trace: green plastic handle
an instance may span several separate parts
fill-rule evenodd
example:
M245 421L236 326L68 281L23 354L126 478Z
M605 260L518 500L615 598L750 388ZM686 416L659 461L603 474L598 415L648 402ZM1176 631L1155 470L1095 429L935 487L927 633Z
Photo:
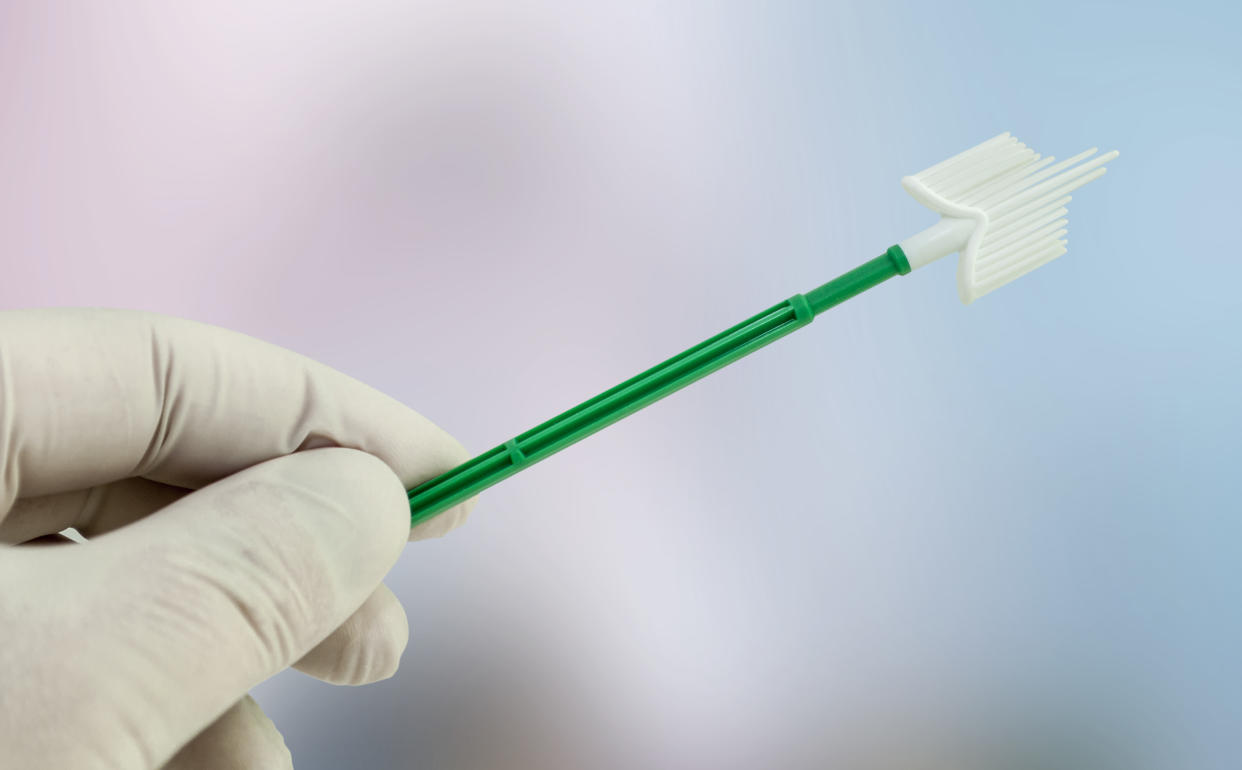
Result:
M794 296L738 324L474 458L408 491L412 526L426 520L531 465L811 322L816 315L890 278L911 272L906 256L898 246L893 246L880 256L807 293Z

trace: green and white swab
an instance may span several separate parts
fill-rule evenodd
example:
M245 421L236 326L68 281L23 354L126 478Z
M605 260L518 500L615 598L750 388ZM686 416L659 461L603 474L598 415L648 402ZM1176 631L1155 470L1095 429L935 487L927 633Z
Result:
M1066 252L1066 207L1071 191L1105 174L1105 164L1119 155L1116 151L1094 157L1095 148L1058 163L1040 156L1006 132L902 181L903 187L917 200L942 217L936 224L890 248L882 255L805 294L797 294L520 435L408 491L413 526L628 415L811 322L816 315L892 277L906 274L952 252L960 252L957 276L960 297L966 305Z

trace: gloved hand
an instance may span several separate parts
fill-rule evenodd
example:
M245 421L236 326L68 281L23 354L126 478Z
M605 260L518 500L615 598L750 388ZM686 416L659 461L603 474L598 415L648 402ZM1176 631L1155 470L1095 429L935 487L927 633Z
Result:
M308 359L242 335L182 320L125 311L38 310L0 312L0 692L0 767L16 768L289 767L290 757L278 732L246 694L251 687L289 666L329 682L358 685L392 676L409 634L404 610L381 581L409 539L444 534L467 516L468 503L410 530L405 489L454 466L468 457L459 444L429 421L384 395ZM74 526L89 543L42 546Z

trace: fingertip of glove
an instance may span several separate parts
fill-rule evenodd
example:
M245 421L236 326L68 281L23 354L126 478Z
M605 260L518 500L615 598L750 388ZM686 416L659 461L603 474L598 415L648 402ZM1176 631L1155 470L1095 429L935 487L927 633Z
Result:
M336 685L355 686L385 680L395 675L409 639L408 619L397 597L382 584L353 615L296 663L293 667L311 676Z

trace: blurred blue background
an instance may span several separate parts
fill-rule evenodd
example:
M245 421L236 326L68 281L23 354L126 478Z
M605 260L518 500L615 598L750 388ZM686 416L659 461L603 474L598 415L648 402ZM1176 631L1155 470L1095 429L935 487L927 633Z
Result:
M225 325L306 353L397 396L481 451L778 300L821 283L931 222L897 180L1004 130L1059 158L1094 145L1123 152L1106 177L1075 195L1068 255L965 309L958 303L950 259L841 306L803 331L486 493L467 526L443 540L412 545L388 580L410 614L411 645L394 680L343 690L286 672L255 692L284 734L299 767L572 768L1027 767L1236 768L1242 713L1242 528L1239 500L1242 356L1235 233L1242 85L1237 3L705 2L321 2L61 4L7 0L0 11L0 306L105 305L148 309Z

